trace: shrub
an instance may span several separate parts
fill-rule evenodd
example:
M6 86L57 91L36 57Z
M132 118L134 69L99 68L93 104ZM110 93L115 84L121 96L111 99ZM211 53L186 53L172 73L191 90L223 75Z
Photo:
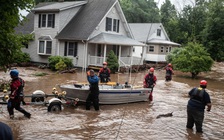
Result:
M119 66L117 57L112 50L109 52L109 54L107 60L108 66L110 69L112 73L114 73L118 71L118 68Z
M21 64L22 63L26 62L30 62L31 59L29 54L25 53L19 53L19 55L18 53L16 57L15 55L15 63Z
M56 68L56 64L60 62L60 60L64 63L65 63L67 69L69 69L73 67L74 66L72 62L72 59L66 57L58 56L50 56L48 59L50 69L54 71L58 70Z

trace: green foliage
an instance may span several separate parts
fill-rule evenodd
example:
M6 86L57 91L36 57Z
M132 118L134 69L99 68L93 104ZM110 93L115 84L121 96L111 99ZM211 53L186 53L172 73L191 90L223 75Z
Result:
M60 60L64 63L65 63L67 69L69 69L73 67L74 66L72 62L72 59L66 57L58 56L50 56L48 59L50 69L54 71L58 70L56 68L57 63L59 63L58 66L60 65Z
M175 49L166 57L168 62L171 62L174 66L175 69L184 72L189 72L192 74L192 78L194 78L201 72L205 72L210 71L213 63L213 61L209 54L206 51L201 44L189 42L184 48Z
M208 16L206 23L206 27L204 30L204 38L203 42L206 47L210 53L212 58L217 61L224 61L224 27L223 29L224 21L224 5L223 0L214 0L210 2L208 8L209 11Z
M15 59L14 60L14 56L21 52L21 47L23 47L22 40L20 35L16 35L14 32L14 28L20 23L20 17L19 10L28 10L32 8L33 4L33 0L21 0L17 1L13 0L7 1L9 0L3 0L1 1L0 10L0 35L0 67L4 69L6 71L7 68L10 67L10 64L14 63Z
M55 69L61 71L66 69L67 67L67 66L63 60L61 58L60 61L55 65Z
M48 75L48 73L40 72L36 73L35 72L34 76L43 76Z
M119 66L117 57L112 50L109 52L109 54L107 60L108 66L110 69L112 73L114 73L118 71L118 68Z
M29 62L30 62L31 59L29 54L21 52L22 53L18 53L15 57L15 61L13 62L20 64L26 62L24 63Z
M122 0L118 1L120 2L122 9L126 18L129 23L156 23L160 22L160 17L159 10L154 0Z

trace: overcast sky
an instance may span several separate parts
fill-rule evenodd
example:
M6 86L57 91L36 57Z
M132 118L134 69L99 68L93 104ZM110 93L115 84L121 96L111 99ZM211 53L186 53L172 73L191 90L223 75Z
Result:
M170 0L172 4L174 4L177 10L182 10L185 4L186 5L194 5L194 1L196 0ZM161 5L166 1L164 0L154 0L157 4L160 9Z

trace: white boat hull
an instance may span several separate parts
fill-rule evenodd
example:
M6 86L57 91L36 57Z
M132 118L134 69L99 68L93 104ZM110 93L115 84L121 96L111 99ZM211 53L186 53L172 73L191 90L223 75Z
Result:
M132 88L124 88L124 86L117 86L103 85L99 85L100 92L99 97L99 103L102 104L119 104L135 102L148 101L149 93L150 95L151 89L149 88L136 88L130 87ZM79 98L79 101L84 102L86 102L86 100L90 91L89 92L89 87L90 86L86 85L80 87L76 87L73 85L61 85L60 87L62 91L66 91L66 97L69 98Z

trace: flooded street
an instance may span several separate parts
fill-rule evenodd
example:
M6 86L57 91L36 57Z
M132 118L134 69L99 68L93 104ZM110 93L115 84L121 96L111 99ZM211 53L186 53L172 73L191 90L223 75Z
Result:
M117 105L100 105L100 112L95 112L93 106L90 111L86 111L84 105L81 105L76 108L64 106L64 111L57 113L48 113L46 107L42 106L22 106L32 114L31 119L26 119L22 114L15 110L15 120L10 120L8 116L7 110L5 105L0 105L0 121L4 122L12 128L15 140L42 140L44 139L49 140L56 139L54 140L99 139L110 139L127 140L136 139L159 140L157 139L166 140L170 139L177 140L217 140L224 139L224 90L223 81L217 81L210 79L206 79L208 82L207 90L210 95L212 103L212 107L211 112L205 112L205 118L203 127L204 133L202 134L195 133L195 126L193 131L187 130L186 125L187 118L186 107L189 98L187 93L194 87L199 86L200 79L193 79L183 76L174 75L172 82L165 82L164 77L165 71L156 71L155 74L158 80L153 93L153 102L148 102L132 103ZM54 74L43 77L37 80L26 82L25 93L30 94L36 90L42 90L46 93L51 93L53 87L59 84L74 83L75 81L82 82L86 82L86 77L85 73L79 72L74 74ZM142 85L143 79L146 72L130 74L114 74L110 77L112 81L122 83L129 80L129 83L136 85ZM174 112L172 117L162 117L157 119L156 117L161 114ZM30 101L30 99L26 99L26 101Z

